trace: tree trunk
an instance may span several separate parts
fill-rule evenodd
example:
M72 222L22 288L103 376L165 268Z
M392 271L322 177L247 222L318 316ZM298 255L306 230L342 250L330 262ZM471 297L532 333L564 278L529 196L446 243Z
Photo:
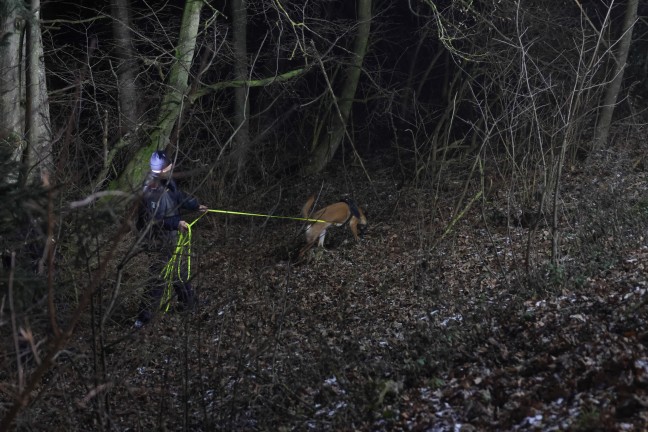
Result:
M204 4L203 0L187 0L184 8L180 31L178 44L175 50L175 60L168 75L167 90L163 98L157 120L157 126L151 134L149 144L138 151L128 164L118 180L110 186L124 190L133 190L138 187L148 169L148 159L153 151L166 148L170 140L171 132L179 117L183 107L189 86L189 74L194 54L199 27L201 10Z
M319 172L330 162L346 133L346 129L362 68L363 61L367 50L372 15L371 12L372 0L357 0L358 16L358 31L354 43L353 58L347 70L346 78L340 96L333 104L333 109L329 114L330 129L323 128L310 155L310 159L303 170L304 175Z
M250 142L249 139L249 105L248 100L249 88L247 84L234 88L234 93L235 97L234 106L235 111L234 120L235 129L233 139L233 155L237 168L237 178L243 174L246 165ZM247 0L233 0L231 5L232 15L234 59L234 79L247 83L248 73L247 46Z
M118 60L117 73L118 81L117 85L119 102L119 134L120 136L133 130L138 122L138 96L136 79L137 69L136 59L131 36L131 30L130 7L129 0L111 0L113 34L115 39L115 53Z
M23 49L24 31L26 22L25 17L27 12L21 0L0 2L0 145L9 147L12 161L19 163L26 143L23 138L24 122L24 112L22 108L24 104L24 70L21 66Z
M26 134L28 139L27 156L25 160L29 169L28 178L34 178L38 180L40 176L47 176L53 172L53 159L51 149L51 143L49 105L47 91L42 40L40 28L40 0L31 0L31 17L28 27L28 50L27 69L28 73L27 90Z
M614 76L606 90L603 104L594 137L593 148L594 151L599 150L607 141L613 114L620 90L622 82L628 54L631 44L633 28L637 18L638 0L628 0L619 47L616 56L616 62L614 70Z

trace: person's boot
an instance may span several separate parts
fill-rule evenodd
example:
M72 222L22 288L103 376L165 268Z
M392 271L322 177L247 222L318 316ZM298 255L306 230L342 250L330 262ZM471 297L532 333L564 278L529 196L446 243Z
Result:
M181 286L177 289L178 299L178 311L185 311L189 310L194 311L197 305L197 301L196 296L192 288L190 283L186 283Z
M153 318L154 314L152 311L157 311L159 307L159 303L163 293L164 287L163 283L155 278L149 281L146 292L139 305L137 319L134 324L135 329L139 329L150 322Z
M140 329L150 322L152 318L152 313L149 311L145 309L141 309L139 313L138 312L138 317L134 324L135 329Z

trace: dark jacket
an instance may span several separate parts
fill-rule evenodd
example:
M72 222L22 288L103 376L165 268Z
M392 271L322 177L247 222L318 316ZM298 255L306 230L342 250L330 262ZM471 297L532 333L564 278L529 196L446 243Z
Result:
M151 233L152 237L165 238L174 235L178 229L178 225L181 220L180 209L195 210L199 209L199 202L194 198L189 196L180 190L173 179L163 179L154 173L149 173L146 178L143 185L142 196L143 212L142 216L145 223L152 222Z

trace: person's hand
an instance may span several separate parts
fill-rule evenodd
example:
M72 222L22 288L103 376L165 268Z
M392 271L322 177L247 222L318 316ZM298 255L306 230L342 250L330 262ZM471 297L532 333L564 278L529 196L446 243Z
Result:
M204 213L205 212L209 209L208 208L206 205L201 204L198 209L199 211Z
M184 233L188 232L189 226L189 225L186 221L182 220L181 220L178 225L179 232L180 231Z

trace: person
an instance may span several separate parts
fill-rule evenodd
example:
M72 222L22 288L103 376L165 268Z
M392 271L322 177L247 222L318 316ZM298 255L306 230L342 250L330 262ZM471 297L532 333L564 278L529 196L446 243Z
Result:
M140 226L145 229L144 248L149 262L149 278L144 296L140 304L135 327L139 329L151 320L155 312L166 306L161 304L167 282L163 279L162 272L175 251L178 235L178 231L187 232L189 224L181 218L180 209L207 211L207 207L199 203L197 199L186 194L179 189L172 177L173 163L164 151L158 150L151 155L150 162L150 170L143 184L140 220ZM196 296L187 275L187 269L180 258L177 265L181 266L178 278L178 269L173 269L173 287L178 299L180 309L192 309L196 303Z

